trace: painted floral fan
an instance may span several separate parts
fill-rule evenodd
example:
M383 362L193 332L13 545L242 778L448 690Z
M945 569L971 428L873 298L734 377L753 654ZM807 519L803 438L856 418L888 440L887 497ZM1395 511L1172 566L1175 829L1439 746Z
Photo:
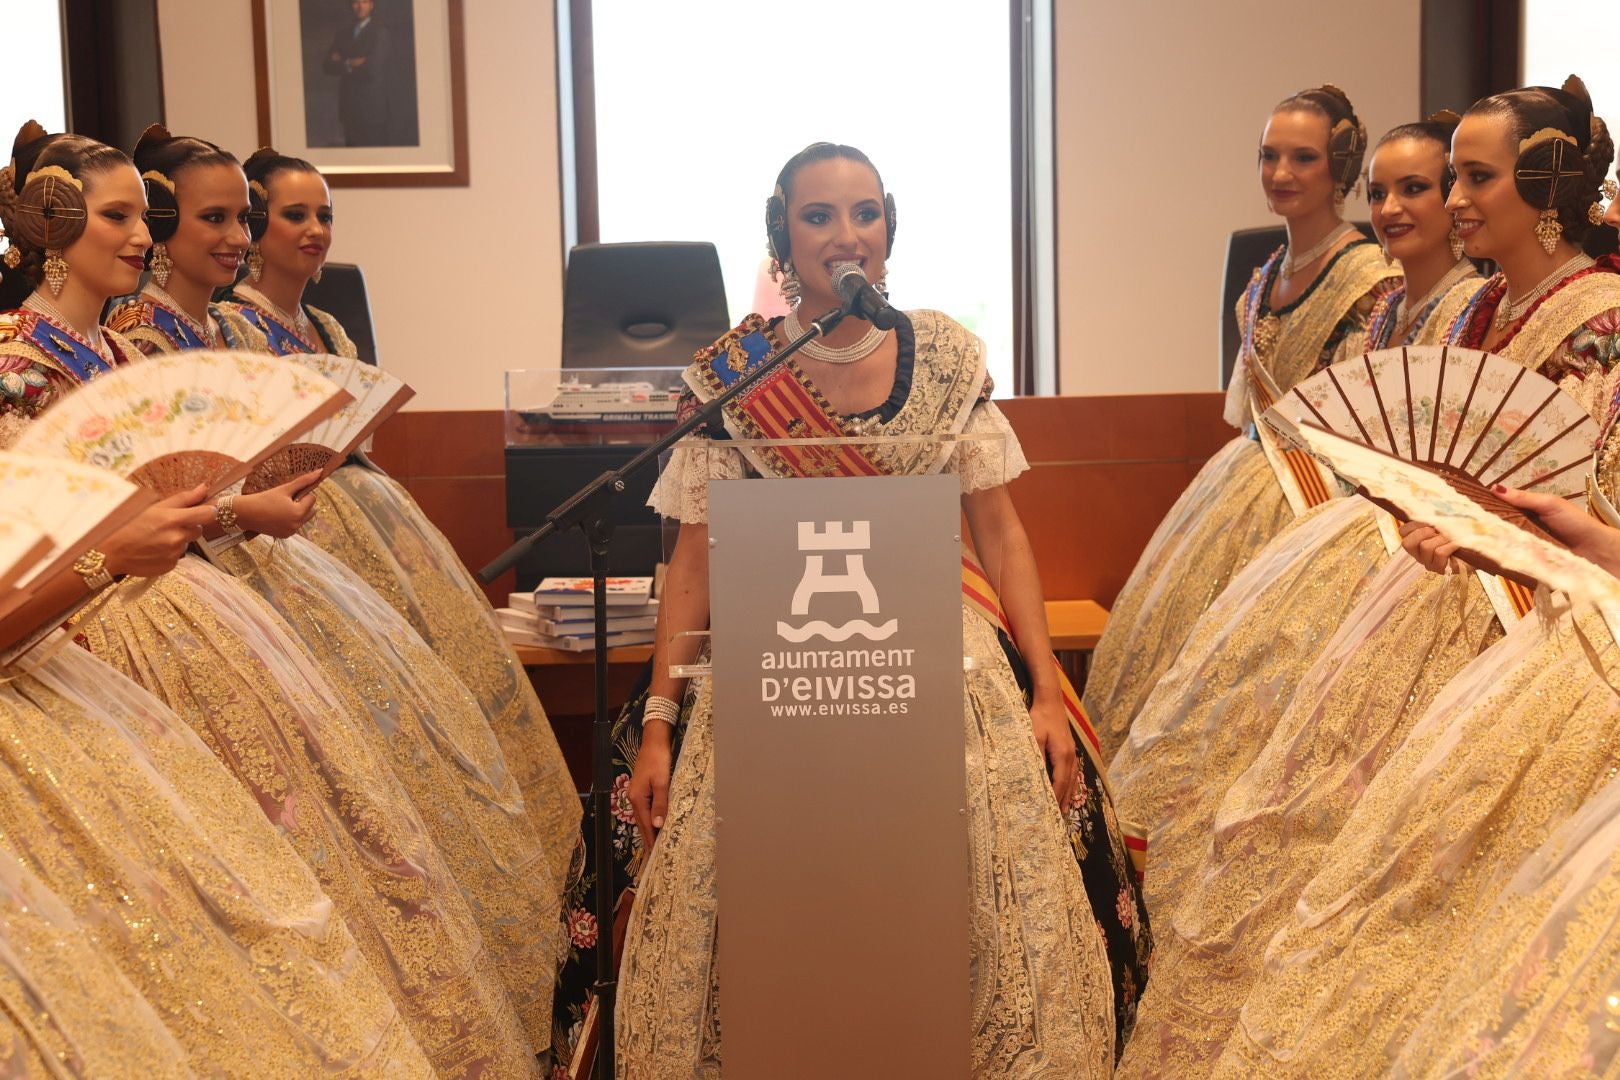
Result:
M389 417L414 395L414 390L395 376L360 360L329 354L291 354L283 359L303 365L349 392L353 401L256 466L245 481L244 492L254 492L276 486L317 468L325 475L329 475Z
M253 467L347 404L350 396L329 380L303 366L279 358L243 352L198 350L159 355L128 364L74 389L28 426L13 448L20 452L72 460L108 469L164 496L205 483L211 496L246 476Z
M0 612L7 612L30 597L42 584L69 570L76 558L118 530L158 500L158 495L106 470L61 459L44 458L13 452L0 454L0 505L7 506L6 521L47 537L51 544L42 557L16 574L14 585L17 591L7 602L0 602Z
M1304 427L1326 430L1387 457L1404 460L1434 475L1484 509L1524 528L1540 532L1534 522L1493 494L1497 483L1571 498L1581 496L1599 429L1582 406L1548 379L1496 354L1444 346L1416 346L1378 351L1334 365L1306 379L1284 395L1261 419L1288 441L1306 445ZM1407 515L1370 490L1362 492L1400 517Z

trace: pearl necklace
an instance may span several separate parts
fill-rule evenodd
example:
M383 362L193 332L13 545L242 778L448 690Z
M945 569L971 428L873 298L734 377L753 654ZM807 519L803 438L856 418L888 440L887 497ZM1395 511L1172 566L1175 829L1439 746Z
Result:
M1595 264L1591 258L1583 253L1579 253L1553 271L1519 299L1510 302L1505 292L1492 321L1493 330L1501 331L1524 315L1535 302L1570 275Z
M826 346L820 338L809 340L801 350L805 355L829 364L847 364L856 362L872 354L884 342L887 332L870 325L867 333L850 345L839 347ZM784 320L784 328L790 340L798 339L804 332L796 318L796 313L790 310Z
M66 330L91 348L109 367L113 366L111 355L105 344L105 340L99 323L87 334L80 333L72 322L52 303L36 290L23 301L22 307L45 316L59 327Z
M295 332L312 351L317 353L325 351L315 346L316 335L310 319L300 305L296 313L289 313L272 301L260 291L245 284L238 284L234 290L238 296L247 299L252 306L258 307L285 325L292 327Z
M1474 266L1469 260L1461 259L1443 277L1414 303L1406 297L1398 304L1395 313L1395 324L1390 337L1391 344L1400 342L1411 328L1412 323L1432 301L1474 272Z
M218 334L211 316L205 316L206 322L199 325L164 288L153 282L148 283L143 291L156 303L170 311L203 340L209 349L217 349L219 345Z
M1329 235L1317 244L1296 256L1291 250L1284 259L1283 275L1290 278L1301 268L1314 262L1347 234L1356 231L1354 227L1347 223L1342 223L1336 228Z

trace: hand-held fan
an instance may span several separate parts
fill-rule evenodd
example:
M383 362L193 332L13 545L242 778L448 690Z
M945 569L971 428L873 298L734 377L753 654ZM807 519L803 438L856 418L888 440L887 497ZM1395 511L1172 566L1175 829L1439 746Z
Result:
M348 403L349 395L335 384L303 366L279 358L243 352L196 350L159 355L126 364L71 391L31 424L14 446L14 450L101 466L165 496L205 483L211 496L246 476L254 466Z
M1491 489L1497 483L1569 498L1580 496L1600 429L1579 403L1546 378L1496 354L1444 346L1413 346L1374 352L1336 364L1297 384L1261 418L1285 438L1300 444L1307 424L1440 477L1453 489L1504 520L1540 531L1523 513L1500 500ZM1403 513L1372 493L1374 500L1402 517Z
M79 556L125 525L158 500L157 495L107 470L60 459L42 458L14 452L0 454L0 504L7 507L6 519L46 535L52 543L43 559L17 576L17 591L10 604L0 604L0 614L14 608L36 592L38 587L69 569Z
M320 470L323 478L337 468L355 448L359 447L378 427L414 395L414 390L398 378L358 359L328 354L298 354L286 356L285 361L301 364L343 388L354 400L257 465L245 480L243 491L251 493L280 485L312 470Z
M1296 427L1298 437L1313 455L1326 462L1334 471L1358 484L1369 496L1401 516L1433 526L1448 539L1463 546L1467 562L1490 564L1488 569L1534 585L1540 583L1620 613L1620 582L1601 568L1503 514L1456 487L1447 476L1304 422Z

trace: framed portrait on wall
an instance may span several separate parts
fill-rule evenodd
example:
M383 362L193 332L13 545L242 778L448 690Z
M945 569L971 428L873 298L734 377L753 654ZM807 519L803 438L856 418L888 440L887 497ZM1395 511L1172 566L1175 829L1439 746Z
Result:
M466 186L468 175L462 0L253 0L259 142L316 164L333 187L420 186Z

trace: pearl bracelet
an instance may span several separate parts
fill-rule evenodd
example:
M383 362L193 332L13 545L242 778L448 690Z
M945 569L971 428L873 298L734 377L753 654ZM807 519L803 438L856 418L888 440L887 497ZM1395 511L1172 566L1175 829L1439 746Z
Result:
M674 700L664 696L650 695L646 698L643 711L643 729L649 721L658 721L668 724L673 728L678 725L680 713L680 704Z

